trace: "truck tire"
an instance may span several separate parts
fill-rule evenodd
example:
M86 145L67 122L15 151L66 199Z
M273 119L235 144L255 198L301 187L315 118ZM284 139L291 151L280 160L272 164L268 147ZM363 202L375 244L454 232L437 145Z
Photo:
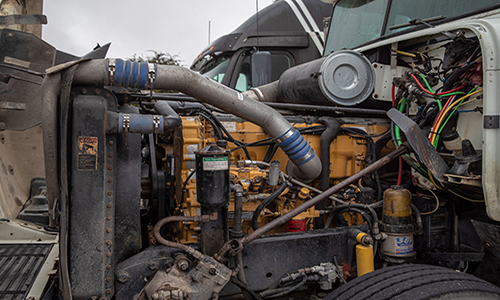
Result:
M496 299L500 299L500 288L479 278L450 269L446 268L427 265L401 265L377 270L357 278L345 284L324 298L324 300L358 300L409 299L414 300L433 299L437 300L454 299L479 299L483 300Z

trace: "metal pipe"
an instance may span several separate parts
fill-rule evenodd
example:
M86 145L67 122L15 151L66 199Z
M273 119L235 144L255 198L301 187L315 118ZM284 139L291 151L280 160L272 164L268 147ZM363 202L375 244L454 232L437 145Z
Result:
M217 213L209 215L195 216L174 216L166 217L158 221L154 227L153 232L155 237L158 242L169 247L176 248L184 251L191 255L197 259L201 260L204 256L202 253L187 245L166 240L161 236L160 231L162 227L168 223L173 222L203 222L217 220Z
M44 78L42 86L43 103L42 108L42 120L43 138L44 152L45 174L47 189L47 197L49 213L49 227L57 227L57 223L55 211L55 205L59 196L60 188L58 168L58 130L59 126L58 119L58 97L61 86L61 74L58 73L48 75Z
M273 103L266 99L263 103L271 107L278 109L298 110L305 111L317 111L338 113L340 114L345 113L360 114L385 116L387 110L377 109L360 108L348 107L332 106L316 105L303 104L287 103Z
M271 230L286 223L294 217L315 205L323 201L331 195L343 189L353 183L357 181L364 176L382 167L387 164L395 158L403 154L408 152L408 148L405 146L399 148L357 173L344 180L338 184L330 188L323 193L310 200L303 203L299 206L285 214L275 219L259 228L243 238L241 242L244 246Z
M278 88L279 84L279 81L274 81L274 82L264 85L257 87L252 88L244 92L243 94L253 99L257 100L261 102L284 102L284 100L280 97Z
M282 115L272 108L186 68L177 66L159 65L143 63L139 64L121 60L110 60L104 59L90 61L81 63L74 76L74 84L106 85L111 86L115 85L124 87L175 90L185 93L195 98L260 126L273 138L284 151L293 163L288 172L293 176L303 181L309 182L316 178L321 172L321 162L315 152L300 134Z

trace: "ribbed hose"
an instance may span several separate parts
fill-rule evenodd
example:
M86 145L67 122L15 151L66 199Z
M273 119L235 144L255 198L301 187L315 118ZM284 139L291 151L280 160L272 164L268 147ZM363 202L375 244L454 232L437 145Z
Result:
M289 157L293 164L289 169L289 174L302 181L309 182L318 177L321 171L321 161L314 151L304 139L282 115L272 108L218 83L197 73L183 67L130 62L117 59L115 60L95 60L82 63L79 67L74 77L74 84L88 84L116 86L144 89L160 89L180 91L201 101L209 104L260 126L273 138Z

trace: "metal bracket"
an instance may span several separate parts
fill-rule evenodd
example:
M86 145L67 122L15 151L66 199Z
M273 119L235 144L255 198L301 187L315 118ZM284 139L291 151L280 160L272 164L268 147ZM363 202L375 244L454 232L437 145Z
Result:
M486 129L496 129L500 128L500 116L498 115L485 115L484 117L483 128Z

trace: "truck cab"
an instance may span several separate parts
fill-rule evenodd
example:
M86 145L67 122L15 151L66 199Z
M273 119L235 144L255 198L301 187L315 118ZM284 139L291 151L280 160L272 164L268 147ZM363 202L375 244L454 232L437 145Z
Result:
M242 92L252 87L268 83L277 80L284 70L299 64L321 57L324 47L324 30L327 19L331 13L332 5L320 1L308 0L300 0L296 1L277 1L263 9L243 23L232 32L217 39L204 49L193 62L190 68L218 82ZM266 58L259 58L260 53L253 57L253 53L265 52Z

